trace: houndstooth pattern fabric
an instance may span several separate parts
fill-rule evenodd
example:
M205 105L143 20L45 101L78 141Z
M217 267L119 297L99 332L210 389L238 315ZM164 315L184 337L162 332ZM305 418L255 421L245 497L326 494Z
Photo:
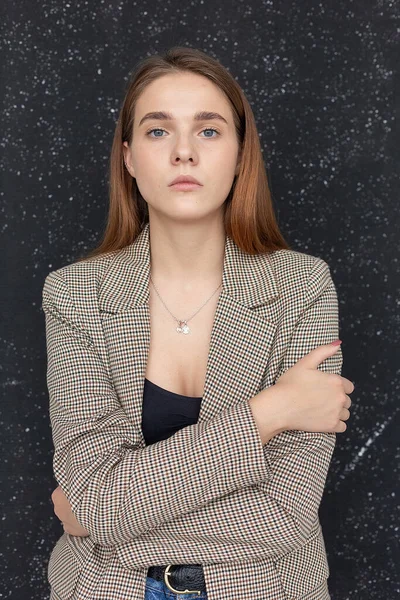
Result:
M172 564L203 564L208 600L236 599L269 600L329 600L327 580L330 574L318 512L337 434L286 430L262 445L248 400L268 387L310 350L339 338L337 293L327 263L318 257L286 249L263 255L247 255L226 235L222 285L212 329L203 398L197 424L183 428L168 439L146 446L141 427L143 389L150 337L149 292L150 258L150 227L147 223L136 240L125 248L65 266L48 274L43 285L42 306L45 315L49 408L54 447L53 474L66 495L79 522L91 533L87 538L63 534L50 554L48 573L52 600L143 600L148 566ZM320 371L340 374L342 366L342 349L317 366Z

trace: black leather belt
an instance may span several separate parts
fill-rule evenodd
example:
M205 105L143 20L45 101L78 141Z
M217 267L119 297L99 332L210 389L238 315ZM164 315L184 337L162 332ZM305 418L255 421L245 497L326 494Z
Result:
M176 594L201 593L206 592L206 588L203 569L202 565L168 565L164 566L150 566L146 575L159 581L163 581L170 590ZM171 566L173 570L171 572Z

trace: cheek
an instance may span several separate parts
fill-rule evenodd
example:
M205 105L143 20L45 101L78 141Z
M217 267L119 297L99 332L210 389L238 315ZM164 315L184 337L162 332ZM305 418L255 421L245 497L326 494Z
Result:
M211 171L214 179L222 184L227 184L229 185L235 174L236 164L237 160L236 155L232 154L231 149L225 153L219 154L214 156L211 167Z
M151 202L156 199L165 186L165 182L163 179L162 172L160 172L154 162L147 161L141 159L136 166L136 184L140 193L146 202Z
M161 158L156 151L152 149L146 144L136 146L132 155L132 162L137 180L144 182L149 180L150 184L155 175L156 176L161 167Z
M235 169L238 153L238 149L234 141L229 140L222 144L218 145L216 144L214 148L211 149L209 157L205 156L204 158L209 162L214 172L219 171L223 168L221 175L225 174L224 173L224 169L228 169L228 172Z

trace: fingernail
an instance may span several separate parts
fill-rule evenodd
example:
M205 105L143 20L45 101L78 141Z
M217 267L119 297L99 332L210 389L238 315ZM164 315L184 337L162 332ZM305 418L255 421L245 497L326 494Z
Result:
M341 344L342 342L342 340L338 339L339 340L335 340L334 343L333 341L331 345L337 346Z

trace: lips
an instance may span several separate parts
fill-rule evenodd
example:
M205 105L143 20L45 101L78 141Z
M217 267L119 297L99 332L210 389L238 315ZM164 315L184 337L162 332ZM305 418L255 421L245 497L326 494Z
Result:
M184 182L179 182L175 184L170 186L173 190L178 191L183 191L181 192L199 190L202 185L191 182L186 182L188 181Z
M197 179L191 176L185 175L181 175L177 177L168 185L172 186L176 184L180 184L181 183L202 185Z

